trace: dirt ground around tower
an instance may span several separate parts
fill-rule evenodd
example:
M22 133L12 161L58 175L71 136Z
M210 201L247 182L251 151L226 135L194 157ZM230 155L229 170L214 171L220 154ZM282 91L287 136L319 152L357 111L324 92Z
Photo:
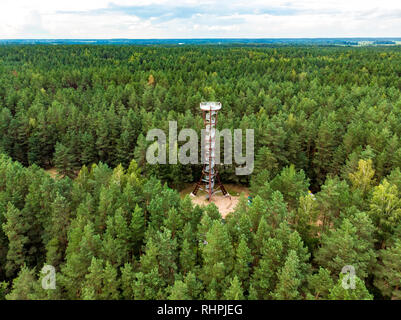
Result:
M235 208L239 201L240 195L242 193L244 193L245 197L249 197L249 189L246 187L240 185L226 184L224 186L230 195L231 199L222 195L221 192L213 196L212 201L217 207L223 218L225 218L229 213L233 212ZM210 203L206 198L206 193L202 191L199 191L196 197L191 197L192 201L195 205L206 206ZM190 194L195 186L195 184L191 184L181 191L180 194L183 197Z

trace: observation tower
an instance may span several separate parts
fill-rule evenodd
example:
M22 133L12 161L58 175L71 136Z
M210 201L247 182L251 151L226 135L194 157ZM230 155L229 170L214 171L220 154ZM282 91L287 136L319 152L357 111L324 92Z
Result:
M219 174L216 168L215 156L216 152L216 137L217 115L222 106L220 102L200 102L200 109L202 110L205 129L204 145L203 149L204 157L204 163L200 180L197 183L191 195L191 196L195 196L200 189L208 193L207 198L209 202L212 201L212 196L216 193L221 191L224 196L229 196L229 195L220 180Z

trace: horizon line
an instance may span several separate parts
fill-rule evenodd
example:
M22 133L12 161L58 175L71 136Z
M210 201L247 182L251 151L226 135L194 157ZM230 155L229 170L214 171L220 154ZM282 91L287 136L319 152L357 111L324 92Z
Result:
M343 37L345 36L333 37L309 37L304 37L201 37L181 38L177 38L173 37L169 38L123 38L125 37L117 38L0 38L0 41L21 40L230 40L255 39L260 40L281 39L295 40L298 39L401 39L401 36L394 37L390 36L368 36L370 37L362 36L351 36Z

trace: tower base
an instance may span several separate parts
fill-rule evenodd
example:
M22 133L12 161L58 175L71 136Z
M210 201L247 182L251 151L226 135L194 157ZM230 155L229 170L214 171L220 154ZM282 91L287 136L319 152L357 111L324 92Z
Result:
M192 196L196 196L199 190L203 190L208 193L207 198L211 203L211 201L213 196L219 188L220 189L223 195L223 196L232 198L231 197L221 182L220 177L218 171L215 172L212 177L205 170L205 166L204 166L200 180L197 183L194 189L190 195ZM216 187L214 187L215 182L216 183Z

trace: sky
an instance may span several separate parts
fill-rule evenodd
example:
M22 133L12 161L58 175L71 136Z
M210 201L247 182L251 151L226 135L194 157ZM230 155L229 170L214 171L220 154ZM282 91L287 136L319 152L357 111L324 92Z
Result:
M159 38L258 38L377 37L401 37L401 0L375 0L304 0L292 1L270 0L231 0L209 1L181 0L170 1L160 0L40 0L0 0L0 39L100 39L121 38L142 39Z

